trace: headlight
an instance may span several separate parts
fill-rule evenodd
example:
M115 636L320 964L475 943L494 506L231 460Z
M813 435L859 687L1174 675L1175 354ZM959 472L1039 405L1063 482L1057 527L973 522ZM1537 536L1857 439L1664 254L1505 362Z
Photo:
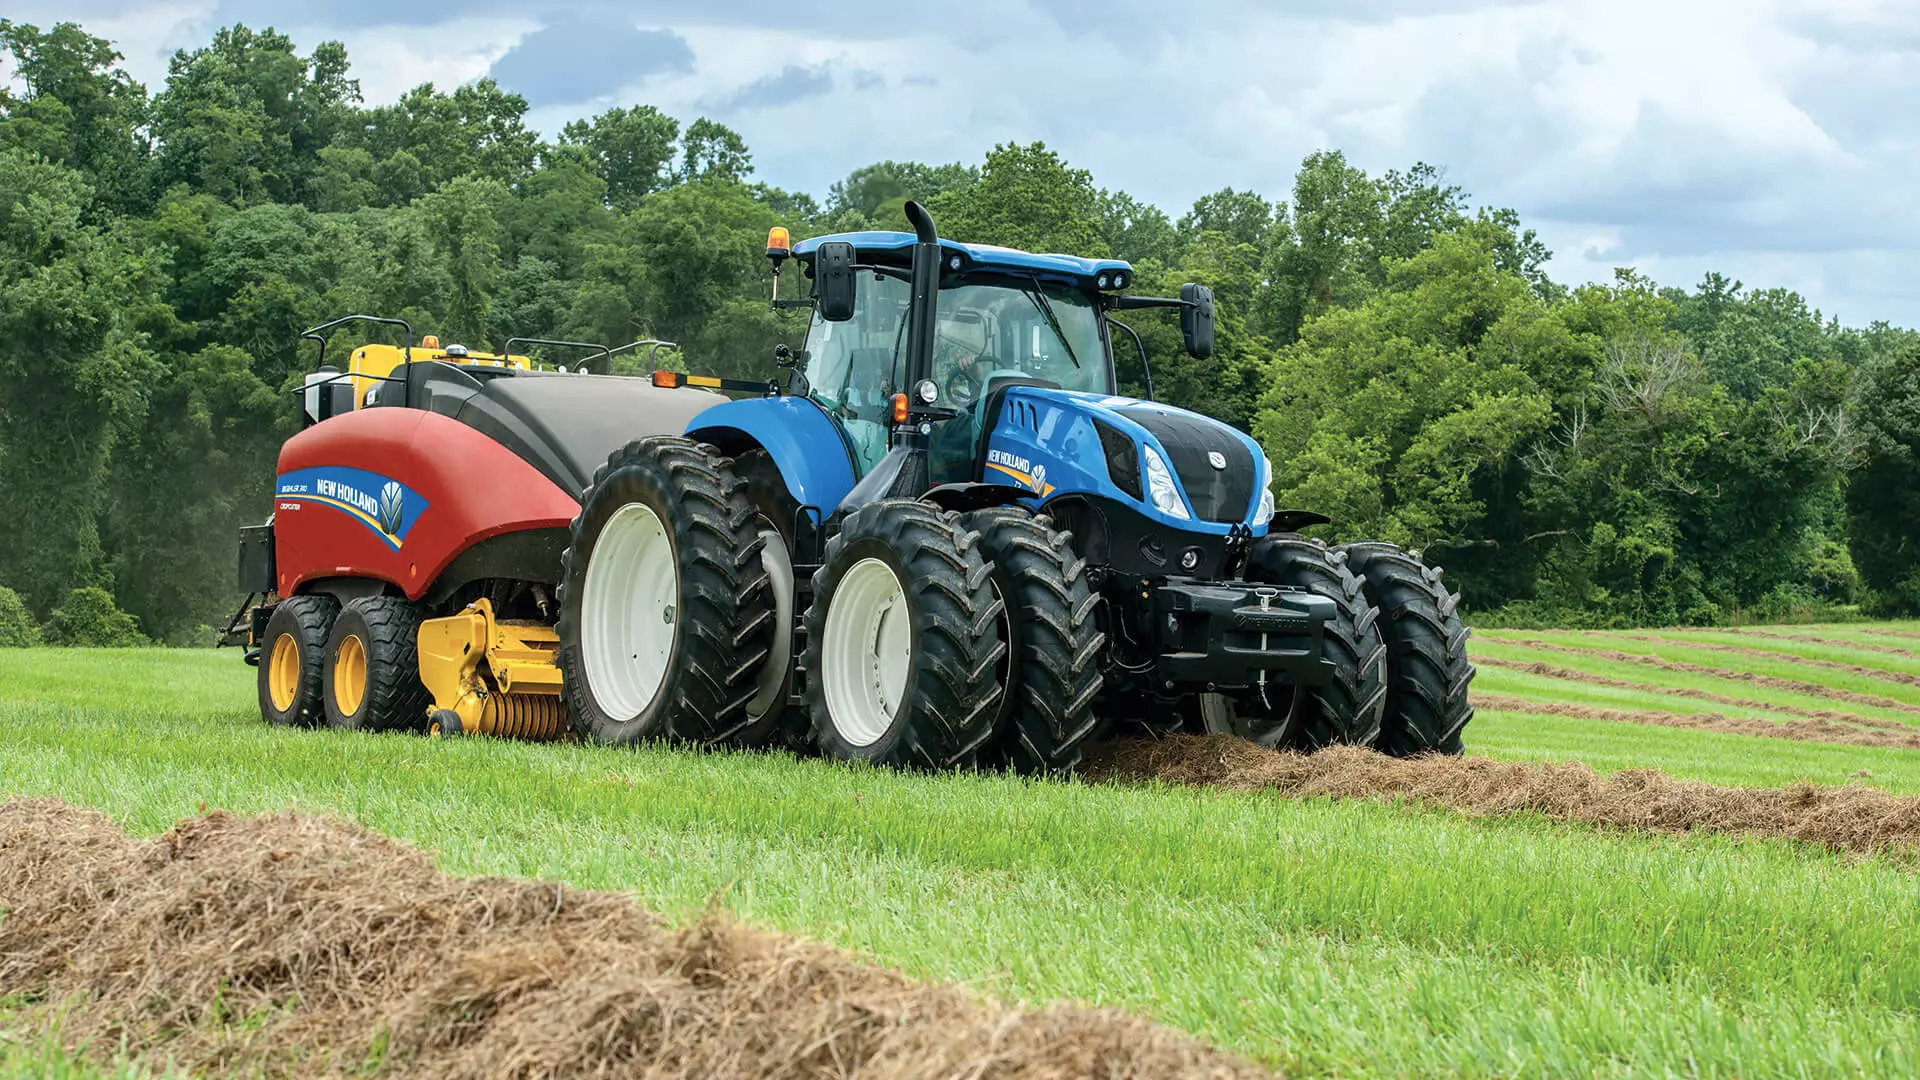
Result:
M1184 520L1191 517L1174 482L1171 472L1155 449L1149 445L1144 448L1149 499L1154 507L1169 516Z
M1253 520L1253 525L1265 525L1272 520L1276 507L1275 496L1273 491L1274 471L1270 458L1263 454L1263 461L1265 486Z

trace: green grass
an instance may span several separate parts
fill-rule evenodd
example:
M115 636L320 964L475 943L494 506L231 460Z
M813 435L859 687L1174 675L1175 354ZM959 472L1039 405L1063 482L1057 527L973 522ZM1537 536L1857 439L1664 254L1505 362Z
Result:
M1481 645L1517 639L1534 638L1579 649L1609 650L1685 662L1722 669L1776 677L1882 697L1920 707L1920 685L1906 684L1799 663L1794 656L1782 652L1775 657L1760 657L1702 649L1682 640L1651 641L1599 633L1557 634L1492 632L1476 636ZM1743 636L1717 634L1715 644L1746 645ZM1861 657L1846 662L1868 667L1877 666ZM1537 650L1562 657L1570 655L1556 650ZM1647 665L1630 665L1646 671L1659 670ZM1586 666L1561 660L1563 666ZM1906 714L1910 723L1920 716Z
M1775 653L1788 657L1862 666L1889 672L1920 676L1920 650L1907 650L1918 654L1910 657L1891 653L1856 648L1844 641L1831 644L1795 641L1763 632L1747 632L1737 635L1708 632L1667 630L1656 633L1664 641L1729 645ZM1859 638L1869 644L1884 644L1906 649L1894 639L1883 638L1875 640L1863 635ZM1644 641L1647 633L1637 633L1634 637L1607 635L1601 640ZM1739 658L1737 654L1722 653L1719 655Z
M1920 723L1920 713L1841 700L1800 691L1784 690L1728 677L1666 670L1645 664L1581 654L1602 649L1615 649L1615 645L1587 639L1554 639L1555 644L1564 643L1582 649L1573 653L1538 649L1478 634L1470 643L1470 654L1523 662L1536 661L1636 684L1645 688L1683 687L1740 699L1817 710L1835 710L1912 725ZM1734 706L1721 706L1695 699L1676 697L1662 699L1665 705L1647 705L1667 711L1738 711ZM1829 672L1820 672L1810 678L1795 677L1800 681L1826 685ZM1708 665L1731 670L1747 670L1744 664L1719 663ZM1875 692L1876 696L1898 701L1896 695ZM1741 661L1745 658L1722 655L1721 659ZM1559 680L1565 685L1575 685L1569 680Z
M1010 998L1121 1003L1304 1075L1684 1076L1913 1075L1920 1064L1920 876L1884 861L1851 862L1798 844L1605 832L1529 818L1493 822L1384 806L1150 787L1029 783L1001 776L899 776L768 755L629 751L266 729L254 712L250 674L233 653L89 652L0 652L0 791L55 795L104 809L140 833L154 833L205 804L244 812L289 807L335 810L434 850L450 872L552 876L590 887L630 889L652 906L685 917L713 897L745 920L848 946L924 977L957 979ZM1596 760L1599 768L1657 765L1717 782L1766 784L1866 767L1899 791L1917 781L1884 752L1487 712L1470 729L1471 749L1507 757Z
M1741 735L1507 711L1479 709L1472 723L1471 752L1501 759L1528 761L1582 762L1602 774L1625 769L1657 769L1673 775L1730 786L1777 787L1804 781L1825 785L1860 783L1899 794L1920 794L1920 751L1774 740Z

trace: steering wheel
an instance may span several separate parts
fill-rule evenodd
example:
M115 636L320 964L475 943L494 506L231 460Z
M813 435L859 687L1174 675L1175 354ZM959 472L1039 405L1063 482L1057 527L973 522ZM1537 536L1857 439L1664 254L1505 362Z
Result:
M957 364L945 381L944 388L950 400L961 409L972 405L980 389L980 380L970 374L965 366ZM976 370L987 372L998 370L1003 366L994 358L983 353L975 356L973 366Z

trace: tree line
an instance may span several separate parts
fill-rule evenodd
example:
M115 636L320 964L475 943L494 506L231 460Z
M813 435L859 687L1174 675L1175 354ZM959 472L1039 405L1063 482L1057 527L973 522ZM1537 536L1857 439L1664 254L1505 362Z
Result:
M1625 268L1609 282L1566 286L1544 272L1551 253L1511 209L1481 206L1426 163L1373 176L1331 150L1306 157L1289 192L1216 191L1176 216L1097 182L1041 143L996 145L977 164L880 161L855 170L819 198L760 181L741 135L706 117L683 123L650 106L619 107L569 124L550 142L525 125L526 100L485 79L446 91L425 83L389 105L364 106L343 46L328 41L302 56L288 36L234 25L172 58L165 86L152 93L125 74L113 45L68 22L49 29L0 20L16 83L0 93L0 585L0 644L31 639L205 641L233 603L234 529L265 517L278 444L298 427L292 390L314 362L298 331L348 311L396 315L445 341L494 348L512 334L619 343L650 336L679 342L694 370L764 378L774 343L799 340L802 315L770 311L761 248L770 225L801 236L904 225L904 201L922 199L952 238L1132 260L1139 291L1164 293L1189 280L1211 285L1220 303L1216 353L1204 363L1185 356L1169 320L1139 319L1159 398L1217 416L1257 435L1275 461L1280 505L1328 513L1327 538L1381 537L1428 551L1480 617L1518 623L1604 625L1703 623L1840 602L1888 613L1920 610L1920 335L1882 322L1845 328L1792 293L1709 275L1693 289L1662 286ZM1115 352L1123 391L1144 388L1130 339Z

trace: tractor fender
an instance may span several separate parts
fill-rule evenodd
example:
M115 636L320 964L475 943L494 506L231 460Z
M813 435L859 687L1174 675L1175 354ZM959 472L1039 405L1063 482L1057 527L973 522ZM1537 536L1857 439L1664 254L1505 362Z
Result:
M694 416L686 430L687 437L711 444L727 454L736 455L758 448L766 451L798 506L819 508L822 517L832 513L853 487L857 479L852 454L838 425L813 401L801 397L783 396L723 402Z

